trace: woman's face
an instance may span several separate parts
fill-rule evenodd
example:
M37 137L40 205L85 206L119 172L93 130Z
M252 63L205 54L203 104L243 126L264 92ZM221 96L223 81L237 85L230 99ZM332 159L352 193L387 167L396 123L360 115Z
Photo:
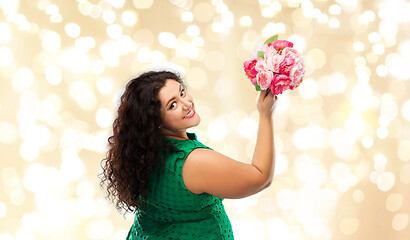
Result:
M196 126L200 123L200 119L199 115L195 112L195 108L193 100L191 96L180 83L175 80L171 79L167 79L165 85L159 92L158 96L161 103L162 121L161 128L163 133L167 136L173 136L177 137L186 138L186 129L192 127Z

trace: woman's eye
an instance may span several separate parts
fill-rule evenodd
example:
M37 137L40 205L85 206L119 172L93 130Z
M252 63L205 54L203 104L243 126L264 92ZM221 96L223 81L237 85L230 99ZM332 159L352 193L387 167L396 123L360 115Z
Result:
M170 109L174 108L176 104L174 101L170 106Z
M184 88L181 92L181 96L185 96L185 90Z

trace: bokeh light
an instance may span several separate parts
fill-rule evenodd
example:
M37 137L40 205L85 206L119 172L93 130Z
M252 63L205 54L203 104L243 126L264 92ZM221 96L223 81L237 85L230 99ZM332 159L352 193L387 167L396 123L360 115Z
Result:
M363 1L359 0L315 1L293 0L226 1L220 0L176 0L160 1L146 0L50 1L38 0L29 5L19 1L0 1L1 14L0 27L0 115L0 146L2 157L0 172L0 240L41 239L125 239L133 220L132 214L127 214L124 219L105 198L105 193L99 186L100 161L105 157L112 124L125 84L134 76L153 67L159 69L177 65L194 99L202 123L192 130L204 144L239 161L250 163L255 149L259 116L255 106L257 95L243 72L243 61L249 59L249 53L255 46L274 34L292 42L304 59L307 74L299 88L280 95L274 118L276 155L275 176L271 186L258 194L239 200L223 200L233 227L235 239L398 239L407 239L410 234L409 218L410 150L410 43L408 31L410 27L410 2L403 0Z

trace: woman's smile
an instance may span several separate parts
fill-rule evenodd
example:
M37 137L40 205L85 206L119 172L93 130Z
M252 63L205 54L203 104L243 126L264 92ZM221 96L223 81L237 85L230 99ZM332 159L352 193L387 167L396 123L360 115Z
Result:
M191 108L187 115L183 118L187 119L188 117L188 119L193 117L195 114L195 110L192 108Z

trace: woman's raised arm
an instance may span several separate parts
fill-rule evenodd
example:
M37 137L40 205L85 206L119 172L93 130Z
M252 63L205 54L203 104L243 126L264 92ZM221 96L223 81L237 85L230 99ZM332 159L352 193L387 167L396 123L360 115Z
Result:
M274 173L275 157L273 121L273 114L278 98L270 93L265 97L266 91L262 91L258 99L257 108L259 112L259 125L255 149L251 164L243 163L230 158L218 152L207 149L199 148L192 151L187 158L183 167L183 176L185 185L189 191L198 194L205 192L218 197L225 198L243 198L254 194L268 187L272 181Z

